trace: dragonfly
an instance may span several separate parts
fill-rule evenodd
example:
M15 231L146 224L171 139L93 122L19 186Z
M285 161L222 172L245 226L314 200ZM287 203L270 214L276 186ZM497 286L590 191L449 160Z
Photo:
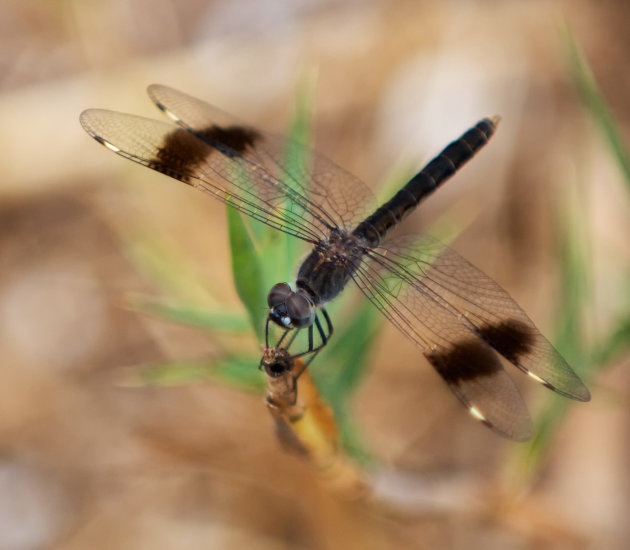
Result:
M351 281L390 322L414 343L473 417L508 439L525 440L532 436L532 422L522 396L501 362L503 358L537 382L565 397L587 402L591 395L583 382L508 293L493 280L453 250L429 235L392 236L392 230L425 199L487 144L497 128L499 117L484 118L445 148L384 204L378 207L367 185L316 151L244 123L201 100L164 85L152 85L147 89L152 102L172 120L167 122L101 109L87 109L79 118L86 133L114 153L201 190L254 219L305 242L312 247L299 268L294 288L285 281L273 285L267 298L269 308L265 330L267 349L269 345L270 322L285 329L275 346L279 348L288 331L308 329L308 349L291 357L319 351L333 335L333 324L325 308ZM287 162L287 151L310 158L310 163Z

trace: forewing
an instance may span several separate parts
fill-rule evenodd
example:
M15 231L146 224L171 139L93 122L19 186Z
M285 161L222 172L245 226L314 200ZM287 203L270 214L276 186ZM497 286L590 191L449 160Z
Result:
M283 182L280 173L274 173L251 160L251 153L263 138L255 129L239 126L208 128L203 134L189 131L173 125L150 119L101 109L89 109L82 113L80 119L82 126L91 136L117 154L207 192L241 211L270 226L311 242L315 242L326 235L329 225L311 206L308 199Z
M287 147L288 141L269 133L256 130L258 138L255 146L244 151L243 156L261 170L273 175L287 184L301 196L307 205L306 210L332 225L349 231L375 210L375 203L372 193L360 180L317 152L295 142L291 142L291 146ZM148 89L149 95L155 104L179 125L201 135L213 128L246 127L236 119L205 102L169 87L161 85L151 85ZM311 159L308 165L295 160L305 158ZM287 158L291 154L296 158Z

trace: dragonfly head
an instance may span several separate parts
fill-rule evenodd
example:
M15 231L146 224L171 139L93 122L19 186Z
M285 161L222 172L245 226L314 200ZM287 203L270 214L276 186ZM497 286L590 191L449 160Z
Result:
M299 291L294 292L288 283L278 283L273 286L268 295L267 301L270 308L269 316L271 320L280 326L287 329L298 328L306 328L313 324L315 317L315 307L311 299L305 294Z

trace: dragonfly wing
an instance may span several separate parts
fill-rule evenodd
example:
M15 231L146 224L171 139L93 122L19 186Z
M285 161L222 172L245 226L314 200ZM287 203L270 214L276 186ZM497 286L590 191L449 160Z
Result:
M439 293L460 316L476 335L492 347L518 368L557 393L578 401L587 401L591 398L588 389L564 359L540 332L529 317L504 289L489 277L453 250L431 237L407 238L387 246L389 259L403 266L407 274L415 278L412 284L421 289ZM425 261L425 255L428 250L433 254L428 267Z
M542 335L528 316L512 298L493 280L453 250L431 237L423 236L410 238L406 237L386 245L388 270L395 276L401 275L422 294L430 293L439 294L449 307L474 334L492 347L509 361L531 377L558 393L575 400L586 401L590 400L590 393L578 376L546 338Z
M119 155L207 192L244 213L275 228L310 242L315 242L326 235L326 222L311 210L308 200L281 181L278 175L272 174L247 158L248 152L255 148L262 138L256 130L245 127L209 128L203 136L164 122L112 111L97 109L88 109L81 114L80 120L83 127L93 138Z
M316 214L331 225L350 230L374 210L375 201L371 192L364 183L319 153L294 141L288 140L263 131L255 130L258 137L256 145L244 151L244 156L260 169L275 176L301 196L309 211ZM167 86L155 84L148 87L148 95L156 105L180 126L202 135L210 128L248 128L238 120L210 104Z
M532 430L531 420L520 393L506 372L494 350L459 320L457 313L432 292L419 289L371 259L357 268L353 276L356 283L377 308L402 332L421 348L425 356L473 417L483 422L500 435L516 440L526 440L531 436Z
M423 349L425 355L471 412L507 436L518 439L525 438L527 431L522 400L515 396L515 389L498 361L497 352L532 378L564 396L585 402L591 397L584 384L513 299L495 282L461 256L432 237L400 237L368 251L369 259L357 268L355 281L378 308L406 335Z

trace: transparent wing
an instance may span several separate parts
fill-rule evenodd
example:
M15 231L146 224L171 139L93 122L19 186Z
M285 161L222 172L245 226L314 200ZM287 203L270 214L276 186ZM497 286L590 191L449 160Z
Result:
M332 228L351 229L373 206L372 194L362 182L320 155L292 142L289 150L286 141L245 125L205 103L173 89L157 85L150 88L151 97L157 105L178 123L180 127L146 118L101 109L90 109L82 113L80 120L84 128L91 136L117 154L205 191L267 225L313 243L325 238ZM288 154L300 159L311 157L310 165L292 161Z
M422 348L426 357L472 414L503 435L516 439L527 439L531 430L531 424L523 401L498 359L497 352L533 378L557 392L574 399L585 401L590 398L587 388L511 297L495 282L455 252L431 237L423 236L393 240L369 251L370 259L358 268L354 278L361 289L395 326Z
M308 241L315 242L324 236L330 222L321 217L318 212L311 211L308 200L295 192L275 176L259 169L240 153L256 144L256 132L245 128L231 128L223 132L216 130L217 139L214 147L191 132L173 125L137 116L99 109L88 109L81 114L80 121L85 130L99 142L117 154L207 192L222 201L270 226Z
M256 130L258 138L255 146L246 150L243 155L258 169L273 175L303 197L308 197L308 210L312 213L316 213L331 224L349 231L375 210L375 201L371 192L363 182L322 155L298 143L287 140L263 131ZM202 135L210 128L245 127L238 120L205 102L167 86L154 84L148 87L148 93L153 102L174 121L182 127ZM305 158L310 160L306 166L301 160Z

